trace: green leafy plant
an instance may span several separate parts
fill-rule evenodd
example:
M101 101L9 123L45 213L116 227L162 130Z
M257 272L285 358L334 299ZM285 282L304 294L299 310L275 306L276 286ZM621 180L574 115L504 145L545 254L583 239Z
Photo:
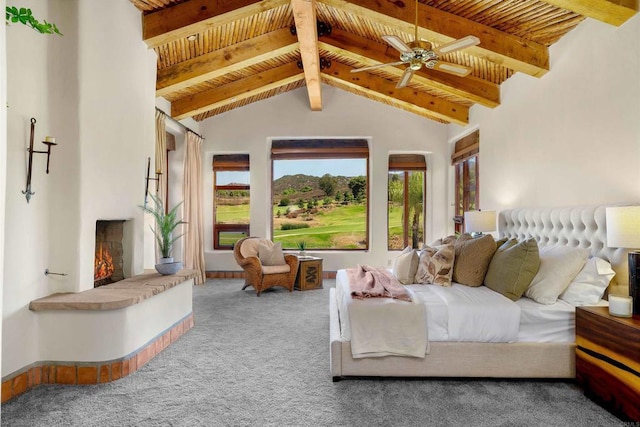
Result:
M27 8L18 8L14 6L6 6L6 24L13 23L21 23L32 28L36 31L42 34L56 34L61 36L63 35L59 30L56 25L45 20L41 24L33 15L31 9Z
M177 226L187 223L177 217L177 209L181 206L182 202L173 207L167 214L165 210L162 200L154 195L150 195L153 201L153 208L145 205L140 207L147 213L151 214L156 219L156 228L151 227L156 239L162 258L167 258L171 257L174 242L184 235L183 233L173 238L173 234Z
M307 246L306 241L302 240L301 240L297 242L297 246L300 251L305 251Z

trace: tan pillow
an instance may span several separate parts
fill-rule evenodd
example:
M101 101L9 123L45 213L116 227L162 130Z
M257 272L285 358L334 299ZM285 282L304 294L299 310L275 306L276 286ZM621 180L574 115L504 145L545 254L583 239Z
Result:
M447 287L451 285L451 281L455 256L454 244L431 247L428 246L422 249L417 272L415 277L416 283L420 283L433 284Z
M262 264L266 266L282 265L286 264L280 241L271 247L261 243L258 247L258 256Z
M458 239L455 245L455 260L452 279L455 282L468 286L477 287L482 285L490 263L497 248L496 242L491 235L487 235L474 239Z
M535 239L531 239L518 243L516 239L511 239L497 249L490 263L484 282L487 287L497 292L514 301L518 300L522 296L537 273L540 266L539 250Z
M411 284L415 283L415 276L418 266L419 258L415 250L408 246L393 260L392 272L393 276L402 284Z

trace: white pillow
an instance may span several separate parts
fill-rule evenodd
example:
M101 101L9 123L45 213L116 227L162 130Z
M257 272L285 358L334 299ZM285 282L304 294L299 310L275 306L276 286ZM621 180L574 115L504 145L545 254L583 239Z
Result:
M415 250L408 246L393 260L392 269L392 274L401 284L410 284L415 283L415 276L418 266L419 258Z
M591 305L597 304L600 300L609 284L615 275L610 263L601 258L595 257L589 259L583 268L579 273L572 281L568 287L560 296L561 299L574 306Z
M267 245L261 243L258 247L258 256L263 266L285 265L286 263L280 241L279 242L270 247Z
M590 252L586 249L561 246L553 246L551 247L542 247L539 252L540 260L540 268L525 293L527 297L534 300L539 303L549 305L555 303L562 292L568 287L572 280L580 271L584 267Z

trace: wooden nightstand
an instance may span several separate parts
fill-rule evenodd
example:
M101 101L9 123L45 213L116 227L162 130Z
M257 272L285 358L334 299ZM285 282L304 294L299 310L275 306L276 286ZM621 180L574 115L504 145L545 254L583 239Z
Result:
M576 307L576 380L583 389L586 395L623 419L635 421L640 421L640 315L629 318L622 318L609 315L607 307Z
M322 268L322 258L314 257L298 257L299 262L299 266L295 284L295 288L301 290L306 290L322 288L322 277L323 273Z

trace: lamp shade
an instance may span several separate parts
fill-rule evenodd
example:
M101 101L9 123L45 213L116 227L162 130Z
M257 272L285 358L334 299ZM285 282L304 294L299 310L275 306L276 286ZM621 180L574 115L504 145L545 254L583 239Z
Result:
M464 212L464 217L465 231L478 233L487 232L491 232L496 230L496 212L492 210L490 211L472 211Z
M621 248L636 249L640 249L640 206L627 206L623 207L606 207L606 214L607 246Z

